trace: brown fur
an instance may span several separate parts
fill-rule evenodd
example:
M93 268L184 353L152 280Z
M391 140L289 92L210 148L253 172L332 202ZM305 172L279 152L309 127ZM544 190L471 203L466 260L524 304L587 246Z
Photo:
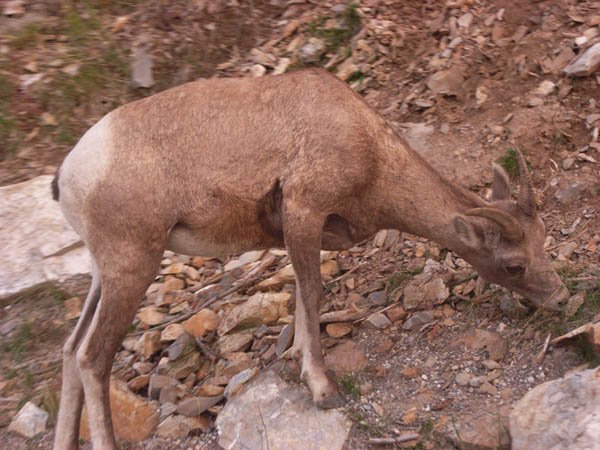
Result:
M127 331L143 293L155 275L163 251L168 245L183 253L208 248L219 254L286 245L297 280L295 339L292 352L302 359L302 372L316 403L326 408L339 405L340 399L335 382L326 375L319 339L318 304L322 288L319 270L319 250L346 248L384 228L394 228L427 237L458 252L489 280L531 296L539 304L555 309L563 299L565 289L543 253L544 228L539 218L525 214L506 196L509 191L504 173L495 176L494 201L489 203L444 179L405 143L366 103L341 81L322 70L307 70L286 75L249 79L211 80L189 83L124 106L111 113L97 138L106 144L106 150L83 138L73 152L80 163L96 157L105 165L86 167L86 181L69 159L60 177L62 209L88 245L97 266L93 278L101 284L101 300L90 294L90 309L65 348L65 376L59 418L54 448L76 448L74 414L67 411L79 411L83 391L94 418L90 425L94 447L115 448L106 391L113 357ZM465 216L466 211L485 206L501 209L516 218L525 235L521 242L509 241L491 219ZM523 275L507 274L506 267L516 262L524 266Z

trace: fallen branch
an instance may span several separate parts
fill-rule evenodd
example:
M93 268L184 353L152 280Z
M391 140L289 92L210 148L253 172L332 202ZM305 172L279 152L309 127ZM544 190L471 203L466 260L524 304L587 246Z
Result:
M391 445L410 441L419 439L419 435L415 433L410 433L412 434L407 434L397 437L372 438L368 439L368 443L374 445Z

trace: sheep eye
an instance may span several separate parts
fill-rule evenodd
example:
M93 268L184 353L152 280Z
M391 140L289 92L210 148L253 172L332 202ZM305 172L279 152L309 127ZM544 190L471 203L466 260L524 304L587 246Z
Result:
M520 265L509 265L511 266L506 266L505 270L510 274L520 274L525 272L525 267L524 267Z

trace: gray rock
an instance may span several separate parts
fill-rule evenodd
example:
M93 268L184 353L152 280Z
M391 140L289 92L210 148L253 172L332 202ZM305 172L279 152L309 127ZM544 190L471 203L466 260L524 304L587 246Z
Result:
M222 336L218 341L217 345L218 351L220 355L225 355L229 354L233 352L246 351L250 346L254 338L253 334L253 330L246 330L241 332L229 335Z
M8 430L19 434L27 438L31 438L45 431L48 418L48 413L31 402L27 402L11 422L8 428Z
M323 40L313 37L311 37L305 45L300 48L299 52L299 56L300 60L304 63L311 63L318 62L327 49Z
M569 158L565 158L562 162L562 167L564 170L568 170L572 168L575 162L575 158L571 157L567 157Z
M292 324L286 324L282 329L280 333L277 341L276 350L276 355L279 359L284 353L292 344L293 339L294 335L294 328Z
M554 195L557 200L562 204L566 204L576 200L584 194L590 191L592 187L591 183L586 180L579 180L570 183L561 185L557 190Z
M176 378L164 375L153 374L150 378L148 390L148 394L150 398L157 399L159 398L160 392L164 387L169 386L176 386L179 384Z
M597 396L600 391L600 368L575 373L566 377L541 384L530 391L518 402L510 415L510 432L513 442L513 448L534 450L553 449L585 450L598 448L600 432L600 403Z
M388 327L392 324L386 315L381 312L377 312L372 314L363 322L363 327L371 329L384 329Z
M256 367L251 367L253 368L246 369L237 374L232 377L227 386L224 392L224 394L228 399L232 396L236 394L242 387L242 386L253 378L259 373L259 369Z
M461 386L468 386L473 377L472 375L466 372L461 372L456 375L455 380L457 384Z
M589 48L582 54L566 66L563 70L564 73L570 76L575 76L580 77L587 76L591 74L600 67L600 42L599 42Z
M457 25L460 27L467 28L471 25L473 19L473 15L470 13L466 13L459 17L457 21Z
M426 84L430 90L437 94L452 95L458 95L462 92L464 85L464 80L465 82L463 71L457 67L453 67L449 69L432 74L427 80Z
M154 63L152 55L143 47L133 48L131 64L131 73L133 84L137 87L148 88L152 87L155 83L153 76L152 69Z
M70 282L89 275L91 268L89 253L82 243L79 237L66 221L58 203L52 200L50 186L53 176L41 176L25 182L0 188L0 247L3 251L0 255L0 298L9 296L46 282Z
M209 408L217 404L223 399L223 395L218 395L211 397L193 397L182 400L177 406L177 413L181 415L190 417L195 416L199 416Z
M408 319L405 322L402 326L404 330L412 330L425 324L429 323L434 320L433 312L429 311L421 311L414 314Z
M302 388L286 384L281 378L270 370L254 380L240 393L229 400L216 420L216 425L219 435L219 445L228 450L270 448L274 449L303 450L319 449L338 450L342 449L351 427L351 422L339 410L322 410L315 406L308 391Z

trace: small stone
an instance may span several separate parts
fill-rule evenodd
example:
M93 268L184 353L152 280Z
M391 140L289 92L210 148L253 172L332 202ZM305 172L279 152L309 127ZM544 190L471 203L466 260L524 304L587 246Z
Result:
M186 378L190 374L196 371L200 368L200 355L195 352L191 352L174 362L166 371L167 375L180 380Z
M170 279L168 276L164 283L160 286L159 291L160 293L165 294L171 291L177 291L181 290L185 288L185 282L179 278L171 277Z
M482 364L486 369L490 370L494 370L500 368L500 364L497 362L493 360L484 360L482 363Z
M127 382L127 384L128 388L134 392L140 391L141 390L145 388L149 385L150 375L148 374L145 374L135 377Z
M381 330L391 326L391 322L386 315L381 312L376 313L372 314L363 322L363 327L371 329L377 329Z
M585 291L581 291L570 297L564 312L565 317L569 318L575 315L579 309L583 304L585 300Z
M531 107L535 107L538 106L543 105L544 102L543 99L542 99L538 97L533 97L529 99L527 104Z
M224 393L224 387L215 385L207 384L203 384L195 389L195 394L202 397L212 397L220 395Z
M216 330L219 324L219 319L217 315L212 309L204 308L187 320L182 323L183 329L188 333L194 337L201 337L207 334L208 332Z
M237 393L242 387L246 383L256 376L259 372L259 370L256 366L242 371L232 377L227 386L224 392L225 397L229 399L229 398Z
M278 337L276 348L276 355L279 359L283 355L288 348L292 345L292 341L294 336L294 329L292 324L286 324L282 329Z
M325 43L320 39L311 36L306 44L301 47L299 51L299 57L301 61L305 64L310 63L314 63L319 61L326 50Z
M215 369L215 374L219 377L225 377L228 383L232 377L240 372L253 366L252 358L248 354L239 352L241 353L233 353L228 355L229 359L219 361ZM212 383L216 385L216 382Z
M289 264L269 278L258 283L257 288L262 291L277 290L284 286L286 284L290 284L295 283L295 276L293 268L291 264Z
M198 417L188 417L177 415L167 417L163 422L162 421L159 425L156 432L156 435L163 438L168 438L187 437L192 431L201 430L206 430L210 428L210 420L206 417L202 416Z
M244 266L260 260L266 252L263 250L256 250L254 251L245 252L236 259L230 260L224 267L224 271L231 271Z
M65 318L67 320L72 320L78 318L81 314L83 303L80 297L73 297L63 301L66 309Z
M25 10L24 5L26 3L22 0L8 0L4 5L3 14L8 17L13 17L20 16L25 14Z
M498 394L498 391L496 387L492 384L488 382L483 382L479 388L479 392L485 393L490 395L494 395L494 396Z
M255 64L251 66L249 70L251 75L253 78L257 78L261 77L265 75L267 70L263 65L259 64Z
M150 376L148 391L148 395L150 398L157 399L159 398L160 392L165 386L176 386L179 384L178 380L172 377L164 375L154 374Z
M466 13L459 17L457 21L457 25L462 28L468 28L471 24L473 19L473 15L470 13Z
M111 378L110 385L110 401L112 421L116 435L119 440L138 442L147 439L154 433L159 422L159 408L157 403L138 396L130 391L125 382L115 378ZM90 439L87 415L87 408L84 408L81 420L81 437L86 440Z
M334 371L337 377L347 374L359 372L365 368L367 364L367 359L364 353L354 341L347 341L336 346L327 353L325 357L325 362L328 368Z
M165 319L166 314L160 311L154 306L149 306L140 309L136 316L142 323L148 326L153 326L162 323Z
M41 116L41 124L44 126L51 126L53 127L58 126L58 121L55 116L48 112L44 112Z
M397 305L385 311L385 313L389 319L393 322L404 319L408 314L404 308L403 306Z
M570 76L576 76L578 77L587 76L593 73L600 65L600 43L597 43L590 47L582 54L581 54L573 61L563 69L564 73Z
M535 96L536 95L543 96L547 96L554 92L556 88L556 84L548 80L543 80L534 91Z
M341 79L345 81L347 80L355 73L359 70L358 66L354 62L352 58L353 57L349 57L340 64L337 68L336 75Z
M154 64L152 55L143 47L137 47L133 49L131 60L131 75L133 83L135 87L149 88L153 86L155 82L153 77L152 68Z
M184 328L181 324L177 323L172 323L174 324L170 324L161 332L160 339L161 342L168 342L176 340L180 336L185 332Z
M182 400L177 406L177 413L184 416L190 417L199 416L207 410L218 403L223 399L223 395L216 395L218 396L206 397L193 397Z
M433 313L430 311L422 311L414 313L409 319L407 319L404 323L402 327L405 330L412 330L416 328L424 325L433 321L434 319Z
M192 266L198 269L202 268L205 264L206 260L202 257L197 256L197 257L192 258L191 265L192 263Z
M340 272L340 268L338 263L335 259L331 259L326 261L321 264L320 269L321 275L326 278L330 278L334 275Z
M31 438L46 431L46 425L48 418L48 413L31 402L27 402L13 419L9 425L8 430L19 434L27 438Z
M253 330L245 330L247 331L240 332L233 334L223 336L219 338L217 345L218 351L220 355L226 355L233 352L245 351L249 348L252 343L254 338L253 334Z
M419 368L415 366L411 366L406 368L401 371L401 375L407 378L412 379L416 378L419 374Z
M359 389L362 395L367 395L373 391L373 387L372 383L368 382L364 382L366 383L362 383L359 387Z
M378 403L374 402L372 402L371 405L376 414L381 417L384 415L384 409Z
M160 337L161 333L157 330L145 332L141 337L137 344L137 351L144 359L148 359L153 355L160 350L161 346Z
M241 328L257 327L263 324L274 324L280 317L285 317L289 314L288 303L291 297L291 293L286 292L280 293L258 293L253 295L245 302L237 305L225 314L218 327L218 335L223 335Z
M176 403L178 396L178 390L176 386L166 386L160 391L159 398L159 403L162 404L168 404L168 403L172 404Z
M570 258L574 251L577 249L578 245L576 242L567 242L565 243L560 245L558 249L558 254L563 257L568 259L569 258Z
M167 352L169 361L174 361L178 359L183 355L188 353L194 350L196 346L194 341L192 337L187 333L183 333L168 347Z
M490 125L490 130L494 136L501 136L503 135L505 131L504 127L497 125L493 125L491 127Z
M274 74L272 75L277 75L282 74L286 72L291 63L291 59L289 58L280 58L272 73Z
M565 158L562 162L562 168L565 170L569 170L574 166L576 159L572 157L567 157L569 158Z
M454 67L451 69L435 73L428 78L426 83L430 90L437 94L452 95L457 95L462 92L464 85L464 75L461 69Z
M466 372L461 372L456 375L455 380L457 384L461 386L465 386L469 385L470 382L473 377L472 375Z
M352 325L348 323L343 323L337 322L339 323L333 323L327 324L326 329L327 334L331 337L335 338L339 338L347 335L352 332Z

